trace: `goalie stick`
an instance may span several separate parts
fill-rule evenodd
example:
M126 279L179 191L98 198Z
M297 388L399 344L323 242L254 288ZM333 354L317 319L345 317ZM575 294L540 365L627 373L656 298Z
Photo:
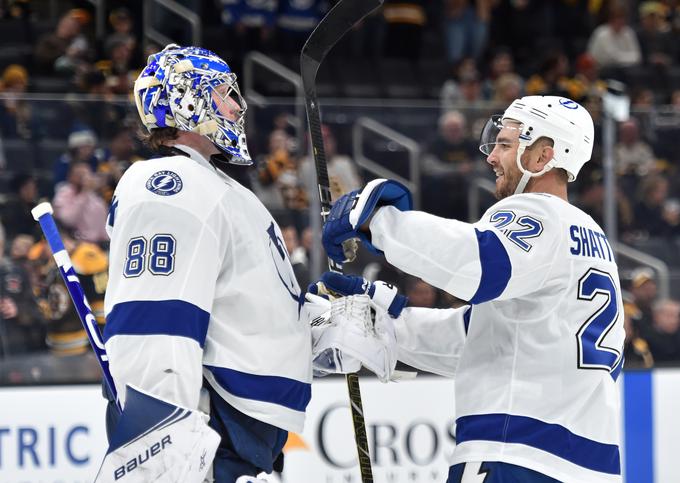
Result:
M87 334L102 371L105 383L116 404L119 414L121 411L120 404L109 368L108 358L100 332L87 300L82 286L74 269L69 255L65 248L52 214L53 210L50 203L44 202L33 208L31 212L35 220L38 221L58 267L60 273L71 297L76 311Z
M312 150L315 163L322 218L325 223L331 208L331 193L321 126L320 111L316 94L316 76L320 65L326 55L342 36L368 14L381 6L384 0L340 0L320 22L311 34L303 47L300 58L302 82L305 95L305 104L312 143ZM358 376L354 373L346 375L350 401L350 405L362 483L373 482L371 463ZM336 272L342 272L342 266L329 258L329 269ZM346 256L351 259L355 250L350 246L345 246Z

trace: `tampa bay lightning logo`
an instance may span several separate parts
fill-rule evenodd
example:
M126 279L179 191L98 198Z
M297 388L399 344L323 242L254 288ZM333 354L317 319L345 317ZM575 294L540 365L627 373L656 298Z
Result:
M569 109L578 109L579 105L575 101L568 99L564 98L559 101L561 105Z
M150 191L161 196L170 196L176 194L182 190L183 183L180 177L175 173L171 171L158 171L149 178L146 184L146 188Z

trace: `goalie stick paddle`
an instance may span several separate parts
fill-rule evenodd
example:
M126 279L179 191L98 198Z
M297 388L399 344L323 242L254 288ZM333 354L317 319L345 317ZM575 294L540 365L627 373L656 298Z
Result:
M320 22L307 40L302 50L300 59L302 83L305 95L305 105L312 142L312 151L315 163L322 219L325 223L330 211L332 201L324 145L321 130L320 111L316 94L316 78L319 67L328 52L343 36L348 31L368 14L381 6L384 0L340 0ZM358 374L346 374L355 439L358 455L361 478L363 483L373 483L373 477L360 389ZM329 269L336 272L342 272L342 266L329 258Z

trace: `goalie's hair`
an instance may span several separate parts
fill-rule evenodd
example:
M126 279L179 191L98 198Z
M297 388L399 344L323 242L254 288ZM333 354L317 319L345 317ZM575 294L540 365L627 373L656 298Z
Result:
M178 138L180 130L174 127L166 127L162 128L156 128L152 129L148 132L141 128L138 131L138 137L143 143L145 145L154 151L159 151L160 147L167 145L169 141L175 140Z

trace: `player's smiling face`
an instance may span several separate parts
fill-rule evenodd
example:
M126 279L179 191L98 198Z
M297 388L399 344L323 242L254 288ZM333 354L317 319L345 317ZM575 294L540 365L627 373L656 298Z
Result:
M513 194L521 178L522 174L518 168L516 162L517 152L519 145L520 124L510 121L506 121L503 128L499 131L492 151L487 157L487 161L491 166L496 176L496 198L502 199Z

